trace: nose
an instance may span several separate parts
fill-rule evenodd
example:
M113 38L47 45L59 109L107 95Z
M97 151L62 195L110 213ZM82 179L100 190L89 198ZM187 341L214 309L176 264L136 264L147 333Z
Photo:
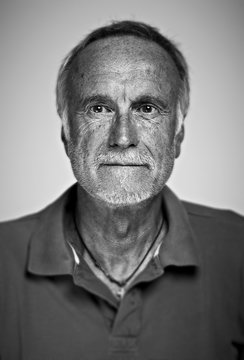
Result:
M129 116L118 115L114 120L114 121L111 126L110 130L109 139L109 146L113 147L117 147L123 149L125 149L132 146L137 146L138 142L138 135L136 125L133 121Z

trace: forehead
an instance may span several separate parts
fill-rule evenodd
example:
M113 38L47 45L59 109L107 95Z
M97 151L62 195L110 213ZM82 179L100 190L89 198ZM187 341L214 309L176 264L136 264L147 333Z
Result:
M98 40L88 45L76 58L72 66L72 74L71 78L73 86L77 87L84 86L88 83L95 83L98 78L101 80L112 80L122 82L128 81L133 82L139 79L157 83L162 82L165 86L169 86L174 89L178 88L179 77L177 69L169 54L160 46L153 42L133 36L117 36L104 39Z

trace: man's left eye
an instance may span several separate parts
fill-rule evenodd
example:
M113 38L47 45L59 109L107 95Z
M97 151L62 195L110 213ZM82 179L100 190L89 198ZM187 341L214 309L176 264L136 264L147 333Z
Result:
M147 114L152 114L156 112L158 112L158 110L155 106L147 104L140 106L137 110L140 112Z

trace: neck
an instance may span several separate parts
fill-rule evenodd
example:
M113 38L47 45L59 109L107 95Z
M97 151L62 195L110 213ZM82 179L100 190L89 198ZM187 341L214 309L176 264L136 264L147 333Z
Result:
M78 197L76 213L76 221L79 232L86 246L90 252L103 269L115 279L122 281L128 277L142 261L155 239L162 223L161 194L149 201L131 206L116 207L112 207L108 204L96 200L87 193L80 187L78 187Z

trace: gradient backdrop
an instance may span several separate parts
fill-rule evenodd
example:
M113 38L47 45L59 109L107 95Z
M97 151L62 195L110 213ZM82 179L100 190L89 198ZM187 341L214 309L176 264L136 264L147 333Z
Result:
M133 19L147 22L158 27L161 31L179 44L190 65L192 92L190 112L186 121L186 136L181 157L177 160L173 175L169 182L172 189L181 197L190 201L204 203L214 207L231 208L244 214L243 169L244 141L244 117L243 113L244 91L244 0L140 0L69 1L59 0L0 0L0 38L1 42L0 93L1 129L0 134L0 220L17 217L40 209L52 201L75 181L60 140L60 122L55 110L55 99L54 92L57 70L64 55L85 35L96 27L106 24L112 20Z

